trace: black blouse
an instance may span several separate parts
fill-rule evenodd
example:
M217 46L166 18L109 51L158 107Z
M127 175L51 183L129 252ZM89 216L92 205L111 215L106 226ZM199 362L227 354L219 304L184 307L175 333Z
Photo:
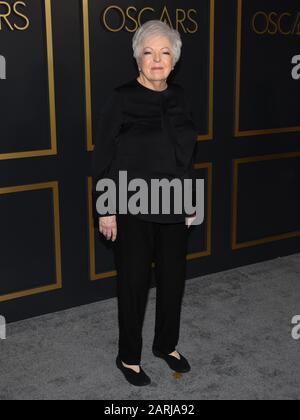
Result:
M105 178L113 179L117 186L117 204L118 200L119 170L127 171L128 184L131 179L140 178L146 181L149 188L149 207L151 202L150 187L151 179L166 179L171 180L175 178L183 179L188 178L193 179L193 201L195 205L195 178L194 159L196 151L197 137L197 130L193 120L193 116L184 89L178 84L170 82L164 91L156 91L142 85L136 78L113 89L100 112L95 140L95 147L92 158L93 184L93 214L97 225L99 216L107 216L111 213L98 214L96 210L96 201L101 193L95 190L96 185L99 180ZM185 221L186 213L176 214L172 212L173 206L171 193L171 214L162 214L161 207L158 214L138 214L135 216L143 220L165 223L176 223ZM128 199L139 190L133 192L128 192ZM117 208L113 214L118 214L118 203Z

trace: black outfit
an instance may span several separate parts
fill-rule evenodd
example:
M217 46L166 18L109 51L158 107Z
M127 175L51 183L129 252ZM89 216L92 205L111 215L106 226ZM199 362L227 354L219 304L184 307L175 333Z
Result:
M184 291L186 270L186 259L189 228L183 223L158 223L141 220L134 215L117 215L118 223L118 231L114 249L118 274L117 287L119 323L119 356L124 363L131 365L140 365L142 350L142 330L149 288L151 282L152 262L155 261L156 293L156 312L155 335L152 348L167 354L172 353L175 349L179 339L181 304Z
M128 182L136 177L145 180L148 186L149 196L149 214L137 214L138 219L167 223L184 222L187 215L183 209L182 214L175 214L173 200L171 195L171 214L163 214L161 207L158 214L150 214L151 206L150 185L151 179L163 179L171 180L175 178L182 180L186 178L193 179L193 203L195 204L195 176L194 162L197 140L197 132L183 87L175 83L170 83L165 91L156 91L143 86L137 79L133 80L115 88L102 109L100 115L93 156L93 191L94 203L102 193L96 192L96 184L98 180L105 178L113 179L117 187L117 208L99 215L103 216L113 214L118 214L118 203L119 171L127 171ZM99 214L93 213L97 224ZM129 199L135 192L128 192Z
M161 92L146 88L135 79L114 89L101 112L93 159L93 187L94 203L100 193L94 190L98 180L104 178L113 179L118 187L118 170L128 170L128 180L135 178L142 178L148 183L154 178L180 179L191 178L195 180L195 172L193 167L195 150L197 142L197 133L183 87L173 83L169 84L167 89ZM117 286L119 318L119 357L125 364L140 364L142 349L142 329L148 292L151 280L152 264L154 260L157 288L155 337L153 344L153 348L166 354L173 352L178 342L179 336L181 304L184 290L188 236L189 229L185 223L186 214L183 209L183 214L122 214L117 212L117 238L114 244L114 249L118 274ZM98 226L98 216L95 211L96 226ZM195 181L192 187L195 193Z

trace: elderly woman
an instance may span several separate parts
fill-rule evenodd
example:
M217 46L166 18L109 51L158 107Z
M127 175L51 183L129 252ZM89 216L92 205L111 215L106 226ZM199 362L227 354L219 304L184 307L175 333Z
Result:
M139 76L115 88L101 110L93 157L93 190L94 200L98 200L101 194L96 186L99 180L106 178L114 181L119 190L120 171L126 171L129 180L136 178L143 179L149 186L152 179L166 179L170 181L176 179L195 179L193 164L197 141L197 132L184 89L176 83L167 83L167 79L180 58L182 43L179 32L160 21L155 20L146 22L135 34L133 40L133 51L139 70ZM119 331L119 351L115 362L129 383L137 386L148 385L151 381L140 365L142 349L142 329L152 271L152 264L154 260L157 287L155 335L152 350L155 356L164 359L172 370L179 372L188 372L191 368L186 358L176 350L179 338L181 306L185 283L188 230L195 218L195 213L175 212L172 201L170 212L127 213L119 210L119 205L110 207L110 212L99 213L97 205L96 220L100 233L113 242L118 274L117 283Z

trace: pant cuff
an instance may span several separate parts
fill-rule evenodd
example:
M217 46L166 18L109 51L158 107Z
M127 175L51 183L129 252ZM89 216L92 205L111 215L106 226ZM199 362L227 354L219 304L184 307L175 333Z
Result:
M121 360L123 362L128 365L140 365L141 363L141 359L136 359L132 358L122 357L120 354L119 357Z
M176 350L175 348L169 349L171 348L167 349L162 348L154 346L153 345L153 350L155 350L165 354L169 354L175 351Z

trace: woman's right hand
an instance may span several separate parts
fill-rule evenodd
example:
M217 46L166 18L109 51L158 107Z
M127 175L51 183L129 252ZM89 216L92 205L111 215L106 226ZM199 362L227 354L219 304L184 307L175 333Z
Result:
M116 240L117 236L117 220L116 216L107 216L103 217L99 217L99 232L105 236L107 240L112 240L113 243Z

